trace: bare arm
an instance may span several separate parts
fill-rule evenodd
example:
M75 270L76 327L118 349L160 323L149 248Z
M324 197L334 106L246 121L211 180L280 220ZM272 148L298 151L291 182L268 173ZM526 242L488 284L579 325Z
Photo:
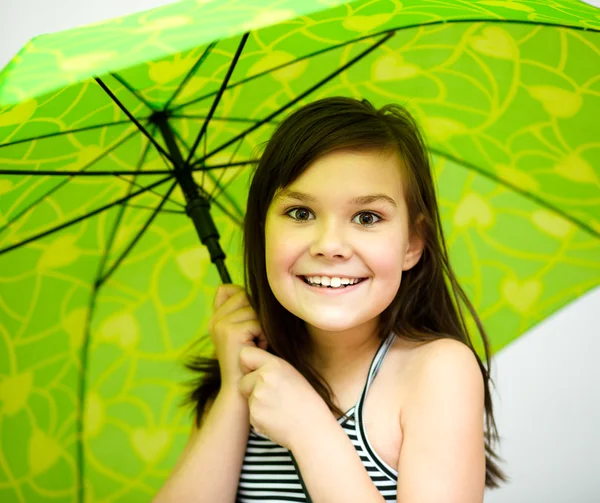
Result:
M312 500L319 503L384 503L384 499L370 478L352 442L327 408L326 412L315 425L311 434L299 439L291 449L298 464L301 475Z
M446 503L482 503L485 485L484 406L484 388L482 376L475 357L467 346L454 340L444 339L427 345L422 362L412 383L411 394L404 408L401 420L404 437L399 459L398 500L404 503L436 503L442 501Z
M249 431L249 417L247 401L235 390L222 390L218 394L211 407L205 412L199 430L194 427L187 444L179 460L165 484L153 500L153 503L194 502L234 503L245 452Z

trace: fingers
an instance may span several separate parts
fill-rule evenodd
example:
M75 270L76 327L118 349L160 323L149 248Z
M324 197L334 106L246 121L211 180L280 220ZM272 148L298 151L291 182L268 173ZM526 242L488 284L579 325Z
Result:
M241 286L234 284L220 284L217 288L214 300L213 307L213 311L215 312L231 297L236 294L240 292L245 291Z
M255 371L270 362L277 358L272 355L255 347L250 347L241 349L239 361L240 363L240 368L244 374Z
M209 326L209 330L216 324L220 323L229 324L236 324L245 322L251 320L257 320L256 313L250 305L246 290L239 285L223 284L218 287L214 302L215 310ZM256 346L264 350L268 349L268 343L259 325L251 325L253 337L256 339L253 342Z
M220 312L215 315L221 319L225 320L230 323L239 323L250 320L256 320L257 318L255 311L249 306L245 306L234 310L230 312Z
M249 373L243 376L238 382L238 390L242 396L247 399L249 398L253 391L256 383L256 373L252 372L254 373Z
M247 307L233 312L226 316L217 318L215 315L212 325L212 329L219 333L228 332L234 330L236 334L241 331L247 334L249 341L256 337L264 337L262 328L254 312L251 308Z
M245 345L251 345L256 338L264 340L264 335L262 331L262 328L257 320L249 320L241 323L237 326L238 330L244 334L244 340L241 342Z
M220 318L225 316L230 313L243 308L250 305L247 295L246 290L240 289L232 294L223 301L219 307L214 310L214 316Z
M223 320L226 315L239 309L249 305L245 290L238 285L225 284L221 284L217 289L213 305L213 314L209 323L209 331L213 329L214 324L218 322L218 320Z
M210 334L215 344L217 340L233 340L236 345L253 346L257 345L266 350L268 344L259 321L255 317L251 319L250 315L246 316L247 319L242 318L237 322L230 319L239 315L241 313L235 312L228 317L217 319L211 327Z

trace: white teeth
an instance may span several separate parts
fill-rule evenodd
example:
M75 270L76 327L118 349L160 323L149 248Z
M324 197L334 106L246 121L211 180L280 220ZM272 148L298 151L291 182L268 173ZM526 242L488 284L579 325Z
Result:
M310 283L314 285L321 285L324 287L339 288L345 285L349 286L358 283L361 279L354 279L335 277L330 278L325 276L313 276L315 277L305 276L306 280Z

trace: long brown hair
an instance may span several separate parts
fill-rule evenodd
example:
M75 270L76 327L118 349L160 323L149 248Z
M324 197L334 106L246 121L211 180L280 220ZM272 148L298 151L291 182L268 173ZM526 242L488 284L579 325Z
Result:
M403 178L411 231L417 232L424 242L424 251L418 263L403 273L399 289L394 299L380 316L378 334L381 339L392 331L399 337L418 342L426 342L442 338L451 338L466 344L477 358L484 382L486 473L486 488L499 487L507 478L495 461L500 459L493 448L499 440L489 387L491 358L488 340L482 324L451 268L442 229L427 148L418 126L407 110L398 105L391 104L377 110L368 102L337 96L313 102L295 111L280 124L267 144L258 164L250 187L244 224L244 250L245 282L250 303L256 313L268 343L268 351L288 361L307 379L337 417L345 414L333 403L331 387L306 360L309 343L309 336L303 321L285 309L276 299L269 286L266 273L264 226L268 209L276 191L293 183L318 157L338 149L366 150L377 149L395 149L404 161ZM182 405L194 405L197 425L208 399L216 394L221 386L217 359L196 356L184 365L201 375L191 383L192 389ZM483 341L487 368L476 353L465 322L461 302L467 307L476 324ZM287 336L292 331L295 337Z

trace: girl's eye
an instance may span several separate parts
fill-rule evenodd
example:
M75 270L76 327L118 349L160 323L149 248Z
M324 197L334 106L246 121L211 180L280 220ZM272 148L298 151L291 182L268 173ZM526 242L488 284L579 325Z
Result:
M373 225L381 220L381 217L371 212L361 212L354 218L359 217L359 221L361 216L365 216L369 217L366 222L363 218L362 223L360 224L366 226L364 227L369 227ZM374 221L373 222L373 218L377 219L379 220Z
M294 208L289 210L286 214L290 214L294 212L298 212L295 214L299 216L293 217L295 216L290 215L294 220L299 221L304 221L308 219L299 215L305 215L311 212L305 208Z
M357 214L353 221L358 217L359 221L357 223L365 227L370 227L381 220L383 219L376 214L371 212L362 212ZM295 221L301 222L309 220L308 215L312 213L309 209L303 208L294 208L289 210L286 214L291 216ZM359 217L366 216L366 219ZM292 214L295 212L296 217ZM374 222L373 218L377 219Z

